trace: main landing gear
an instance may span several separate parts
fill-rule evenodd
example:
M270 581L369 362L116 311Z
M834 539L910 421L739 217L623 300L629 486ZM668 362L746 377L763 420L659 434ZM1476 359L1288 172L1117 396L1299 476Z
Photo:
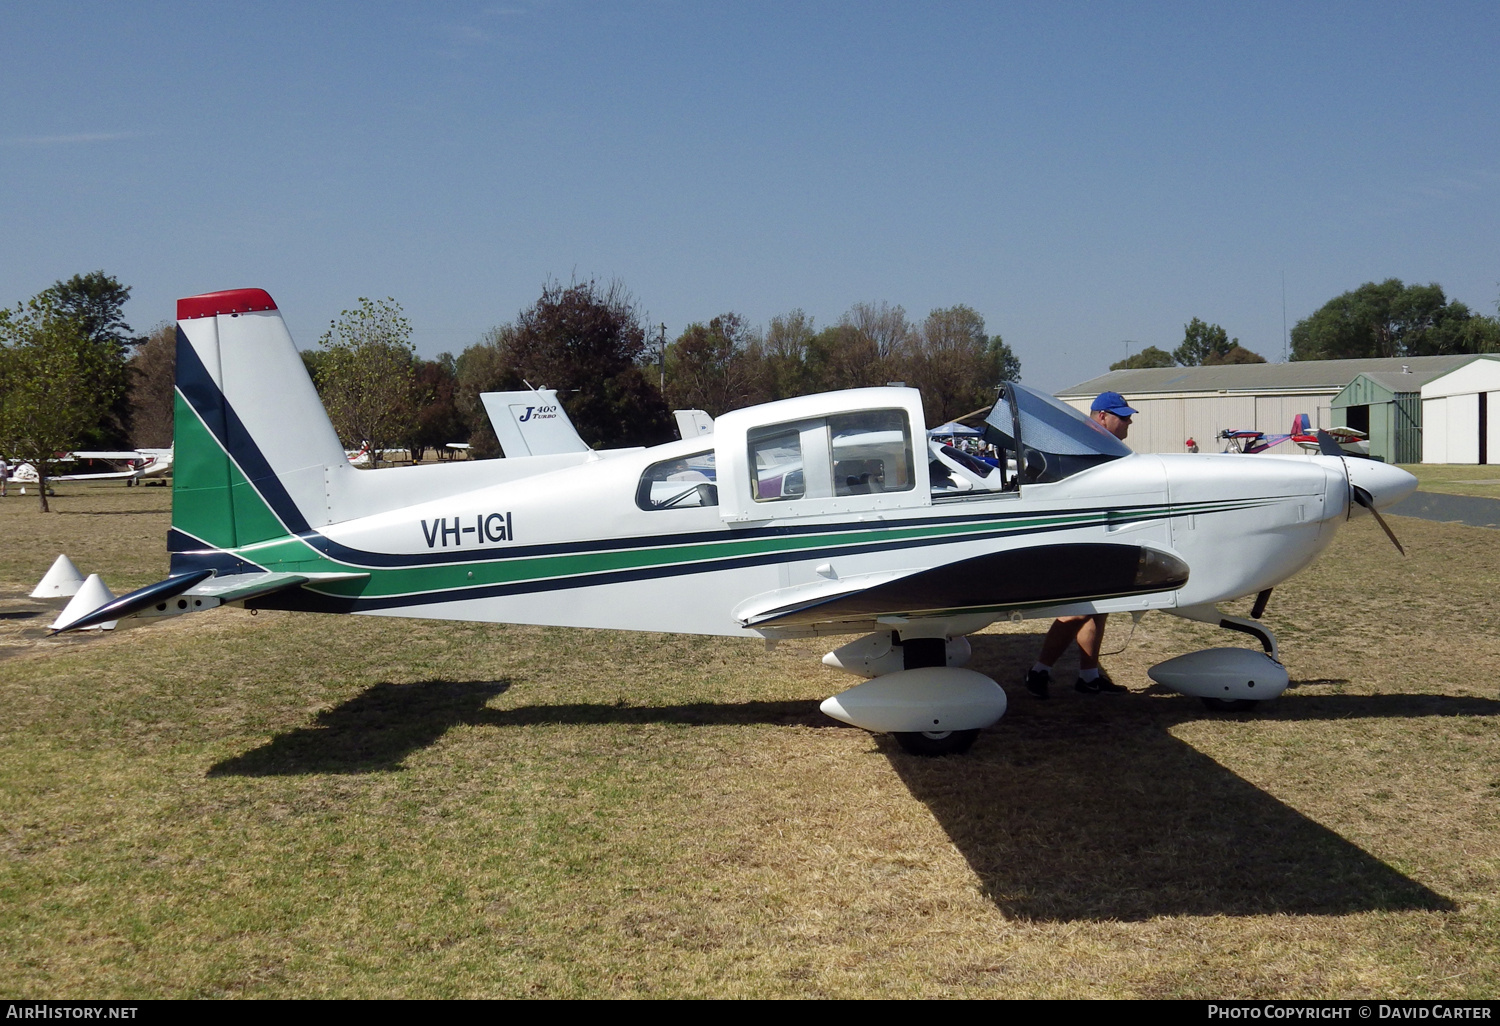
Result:
M1167 610L1175 615L1250 635L1261 642L1264 651L1259 653L1241 648L1217 648L1187 654L1153 666L1148 672L1152 679L1175 691L1200 698L1208 709L1217 712L1246 712L1255 709L1262 702L1279 696L1289 685L1289 675L1280 660L1275 636L1257 620L1224 615L1214 605ZM1258 596L1252 616L1263 612L1268 591Z
M870 731L891 733L904 751L914 755L939 756L964 753L971 747L982 728L996 722L1006 710L1006 695L997 683L983 674L960 668L971 652L965 637L903 637L897 632L878 632L844 646L823 658L826 665L871 678L821 703L824 714Z
M894 736L903 750L910 754L924 756L940 756L966 753L977 738L980 730L976 729L934 732L895 732Z

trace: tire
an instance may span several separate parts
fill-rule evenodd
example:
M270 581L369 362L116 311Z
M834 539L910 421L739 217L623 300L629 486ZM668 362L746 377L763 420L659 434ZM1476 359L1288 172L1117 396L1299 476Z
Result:
M1215 712L1249 712L1255 710L1260 705L1260 700L1244 699L1222 699L1204 697L1202 701L1206 708Z
M979 734L979 729L936 732L896 732L894 736L903 750L910 754L931 757L961 754L967 752Z

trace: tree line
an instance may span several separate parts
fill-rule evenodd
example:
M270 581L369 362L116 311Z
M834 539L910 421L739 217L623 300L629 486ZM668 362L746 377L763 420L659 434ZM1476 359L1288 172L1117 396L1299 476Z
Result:
M856 303L834 323L821 328L801 309L776 316L762 329L732 311L686 327L673 339L649 338L639 307L620 282L545 283L537 301L460 353L423 361L414 352L411 327L395 299L361 299L338 317L304 359L345 446L411 450L413 457L467 439L476 457L501 455L479 394L534 386L555 388L584 441L596 446L650 445L674 437L671 408L700 408L715 416L755 403L824 391L900 382L921 388L928 423L939 424L989 404L999 381L1020 378L1020 361L1000 335L989 335L983 317L965 304L934 310L917 322L900 305ZM86 448L165 447L172 439L175 325L165 323L144 337L136 336L122 314L131 289L100 270L61 281L0 314L0 455L34 464L47 477L63 453ZM1345 292L1296 324L1291 333L1292 360L1500 352L1500 321L1448 300L1439 284L1410 285L1391 279ZM1194 317L1173 352L1150 345L1110 369L1266 362L1219 326Z
M669 410L693 407L715 415L757 403L830 390L902 382L922 389L928 422L936 424L989 404L1000 380L1020 378L1020 362L999 335L987 335L983 318L967 305L938 309L920 322L912 322L900 305L857 303L834 324L821 329L801 310L774 317L763 331L733 312L687 326L674 340L650 339L637 304L621 283L587 282L546 284L538 301L455 357L439 357L438 365L451 368L453 413L465 423L474 456L500 454L479 394L534 386L555 388L582 439L594 446L651 445L676 436Z
M675 437L671 408L698 408L716 416L746 405L815 392L900 382L921 388L929 422L940 423L989 404L999 381L1020 377L1020 362L999 335L988 335L983 317L966 305L938 309L914 322L900 305L859 303L826 328L799 309L776 317L762 330L732 311L685 328L673 339L649 337L639 307L622 283L546 282L537 301L460 353L424 361L414 351L411 326L396 300L362 298L338 316L303 359L345 447L368 446L377 465L384 450L405 448L417 459L452 442L468 441L476 457L501 455L480 393L537 386L555 389L584 441L596 446L650 445ZM48 477L66 452L85 448L118 449L170 446L173 432L176 324L165 323L138 337L122 315L131 290L101 270L62 281L0 315L0 452L14 462L31 462Z
M1135 354L1110 365L1110 370L1187 366L1211 366L1267 362L1264 357L1241 346L1237 337L1231 339L1224 328L1217 324L1208 324L1195 316L1184 328L1184 341L1170 353L1156 346L1147 346Z
M1500 318L1475 313L1461 302L1448 299L1439 283L1411 284L1392 278L1379 283L1369 282L1335 297L1293 327L1290 333L1290 361L1500 353ZM1110 366L1110 370L1266 362L1263 357L1240 346L1221 326L1194 318L1184 326L1184 341L1170 353L1152 344Z

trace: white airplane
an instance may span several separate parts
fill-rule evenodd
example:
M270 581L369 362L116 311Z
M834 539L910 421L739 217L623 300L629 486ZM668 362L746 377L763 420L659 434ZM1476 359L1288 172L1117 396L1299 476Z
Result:
M68 462L101 461L115 468L109 471L93 472L78 472L48 476L48 483L114 480L125 480L128 485L138 484L147 479L164 477L173 465L174 450L170 447L165 449L148 448L113 451L79 451L66 453L63 459ZM23 484L39 483L39 473L32 463L20 463L11 472L11 480Z
M186 298L178 306L176 445L185 455L175 477L169 578L116 599L96 576L55 586L54 594L77 593L52 626L56 632L140 624L227 604L260 608L691 633L766 638L866 634L824 656L824 663L870 679L823 702L825 713L868 730L892 732L906 749L928 755L962 751L1006 710L1006 692L990 678L962 667L970 650L965 636L994 622L1084 613L1160 611L1254 635L1265 649L1217 648L1168 660L1150 671L1164 685L1221 706L1275 698L1289 683L1274 637L1258 621L1222 614L1216 604L1256 594L1258 617L1272 588L1312 562L1349 517L1389 506L1415 490L1411 474L1378 462L1323 455L1296 458L1134 453L1100 426L1048 396L1014 383L1004 385L984 433L1003 453L998 466L953 457L926 439L920 394L911 388L870 388L793 398L724 414L709 434L605 458L593 451L362 471L351 469L271 296L251 288Z

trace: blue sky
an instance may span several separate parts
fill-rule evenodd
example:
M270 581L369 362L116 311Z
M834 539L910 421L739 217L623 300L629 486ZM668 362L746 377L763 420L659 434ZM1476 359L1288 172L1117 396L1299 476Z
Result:
M800 306L825 326L858 301L899 303L917 320L934 307L968 303L1018 352L1026 381L1054 390L1100 373L1133 342L1174 348L1192 316L1215 322L1272 360L1283 353L1282 276L1289 324L1365 280L1435 281L1474 309L1494 315L1500 292L1500 5L1492 3L727 3L506 0L499 3L59 3L0 3L0 303L11 304L72 273L104 269L135 289L126 315L142 331L173 316L176 297L237 286L268 288L304 348L360 296L394 296L406 309L422 354L459 350L536 299L546 279L620 279L668 334L731 309L758 323Z

